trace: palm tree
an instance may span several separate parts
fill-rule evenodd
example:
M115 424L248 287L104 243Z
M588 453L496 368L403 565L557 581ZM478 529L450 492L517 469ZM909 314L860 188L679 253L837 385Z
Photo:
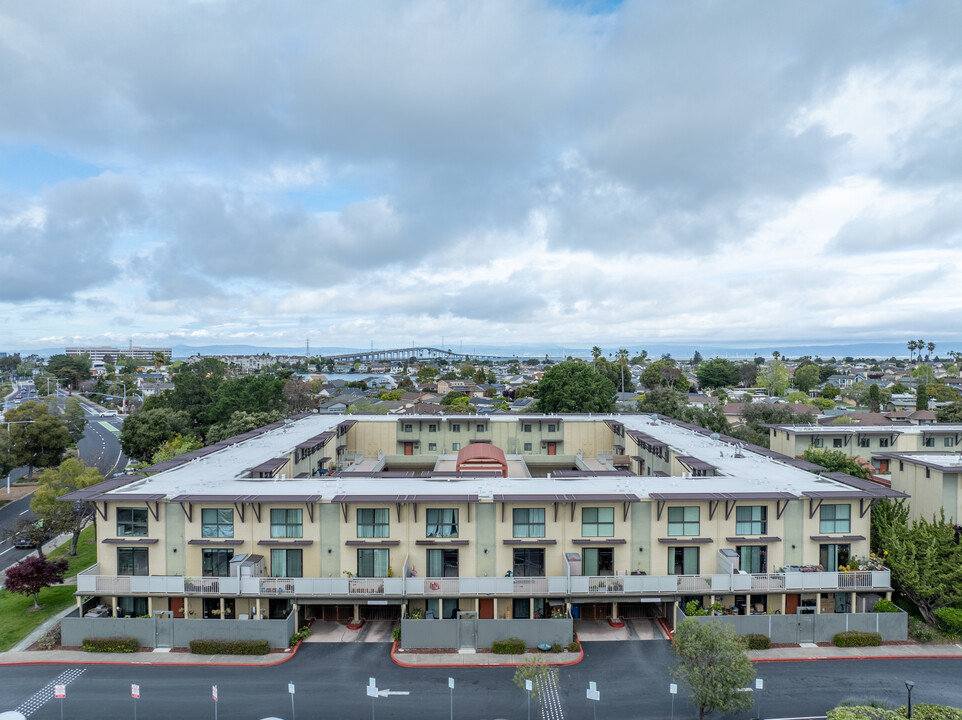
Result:
M618 363L621 368L621 392L624 393L624 370L628 362L629 354L628 349L619 349L617 352Z
M164 353L160 351L156 351L154 354L153 363L156 370L158 370L163 366L165 361L165 357Z
M921 362L922 358L922 352L925 347L925 341L921 339L917 340L917 345L918 353L917 362Z
M919 346L915 340L911 340L907 342L907 347L910 352L910 361L911 363L914 356L914 350Z
M602 352L599 346L594 346L592 349L593 364L596 370L598 359L602 356Z
M928 342L927 344L927 348L929 352L929 354L933 353L936 346L936 342Z

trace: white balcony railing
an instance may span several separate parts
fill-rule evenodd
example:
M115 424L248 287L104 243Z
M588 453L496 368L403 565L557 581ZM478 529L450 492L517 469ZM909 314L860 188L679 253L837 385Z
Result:
M212 595L367 598L374 596L405 597L514 596L518 597L620 595L714 595L780 592L853 591L890 588L889 570L878 571L749 574L673 575L552 576L542 577L377 578L277 578L251 577L187 578L180 576L120 576L99 574L99 565L95 565L78 574L77 593L89 595Z

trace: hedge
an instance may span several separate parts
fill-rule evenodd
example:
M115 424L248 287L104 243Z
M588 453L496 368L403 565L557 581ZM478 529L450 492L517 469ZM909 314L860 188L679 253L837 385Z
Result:
M892 710L863 705L861 706L843 706L828 711L826 720L903 720L908 716L905 706ZM946 706L921 703L913 705L912 720L962 720L962 710Z
M752 633L741 636L741 639L749 650L766 650L771 648L771 640L767 635L756 633Z
M92 652L129 653L136 652L139 648L139 643L137 639L133 637L99 637L95 638L84 638L82 642L83 651Z
M508 655L523 654L527 648L524 640L517 638L510 638L505 640L495 641L492 645L492 650L494 654Z
M833 639L833 643L839 647L853 647L880 646L882 643L882 636L878 633L873 632L847 631L836 634Z
M900 608L893 602L885 598L881 598L873 605L873 612L878 613L896 613L900 611Z
M190 641L190 651L195 654L206 655L222 654L227 655L260 655L267 654L270 649L269 641L265 640L218 640L201 639Z
M940 625L945 632L953 634L962 634L962 609L947 607L935 610L934 613Z

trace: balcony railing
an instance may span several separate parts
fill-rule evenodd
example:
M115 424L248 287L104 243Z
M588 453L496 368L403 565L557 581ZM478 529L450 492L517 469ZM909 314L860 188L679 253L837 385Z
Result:
M277 578L255 577L186 578L181 576L126 576L100 575L97 564L78 574L77 592L88 595L211 595L368 598L372 597L547 596L636 595L714 595L774 592L795 592L881 590L891 587L889 570L878 571L751 574L566 576L527 577L391 578Z

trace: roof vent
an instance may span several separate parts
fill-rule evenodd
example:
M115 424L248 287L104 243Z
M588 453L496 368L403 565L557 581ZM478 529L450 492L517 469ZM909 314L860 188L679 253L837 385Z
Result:
M720 434L716 432L714 432L709 436L711 440L715 441L719 441L720 439Z

